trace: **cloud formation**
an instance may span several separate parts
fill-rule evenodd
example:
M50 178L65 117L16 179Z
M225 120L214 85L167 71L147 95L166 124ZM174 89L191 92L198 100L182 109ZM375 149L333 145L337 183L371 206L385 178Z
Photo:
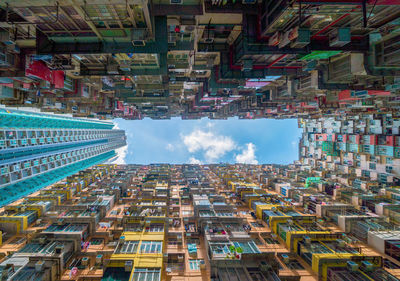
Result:
M204 131L197 129L188 135L181 135L184 144L187 148L190 153L203 152L205 160L209 163L215 163L219 158L223 157L226 153L236 149L236 144L230 137L216 134L210 131Z
M175 150L175 147L170 143L169 142L166 146L166 150L171 151L171 152Z
M243 149L241 154L236 155L236 157L235 159L237 163L252 164L258 164L258 162L256 158L255 153L256 148L254 144L252 143L247 143L246 146L247 147Z
M115 164L120 165L127 164L125 159L128 151L128 145L126 145L124 146L119 148L115 150L117 154L116 158L111 162L111 164Z
M190 157L189 160L189 164L196 164L201 165L202 163L200 160L193 157Z

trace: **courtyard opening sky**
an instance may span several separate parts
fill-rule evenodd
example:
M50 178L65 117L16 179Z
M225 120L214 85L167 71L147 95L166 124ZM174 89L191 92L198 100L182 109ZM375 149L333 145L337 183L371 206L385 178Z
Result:
M118 150L118 158L113 162L120 164L139 164L162 163L180 164L185 163L199 164L220 163L233 163L262 164L266 163L281 164L288 164L298 159L298 144L302 130L298 128L297 119L278 120L273 119L240 120L236 118L230 118L226 120L212 120L204 118L199 120L182 120L178 118L173 118L169 120L154 120L146 118L138 121L131 120L115 119L114 122L117 128L125 130L127 138L127 146Z

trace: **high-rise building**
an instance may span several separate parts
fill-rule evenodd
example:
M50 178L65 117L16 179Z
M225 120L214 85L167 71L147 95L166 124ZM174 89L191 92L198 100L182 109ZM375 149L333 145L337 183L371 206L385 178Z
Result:
M115 156L115 149L126 145L125 134L123 130L113 130L113 122L74 118L62 116L0 108L0 186L1 190L0 201L1 206L31 193L39 189L88 167L105 161Z
M166 119L174 117L193 119L204 117L223 119L236 116L242 119L273 118L319 118L321 114L333 117L338 114L379 113L382 108L391 111L399 107L400 75L399 20L400 0L361 0L315 1L257 0L230 1L201 0L186 1L178 0L162 1L92 0L57 1L14 0L0 2L0 10L3 15L0 33L0 102L10 106L29 105L47 112L70 113L77 117L100 116L104 118L120 117L127 119Z
M36 192L17 202L4 207L0 217L0 251L8 251L8 255L0 260L0 280L23 281L27 280L44 281L74 280L109 281L188 281L350 281L400 281L399 223L400 213L398 201L400 189L389 183L383 192L376 193L378 182L371 181L361 186L351 183L345 184L339 171L320 174L318 168L298 161L290 165L252 165L244 164L180 165L158 164L144 165L96 165Z

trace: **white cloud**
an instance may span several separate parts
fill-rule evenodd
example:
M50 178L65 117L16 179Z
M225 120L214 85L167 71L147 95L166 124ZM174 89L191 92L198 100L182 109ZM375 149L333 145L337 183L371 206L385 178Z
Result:
M298 144L296 141L292 141L291 144L293 148L296 148Z
M235 159L237 163L252 164L258 164L258 162L256 159L255 152L256 148L254 144L252 143L247 143L246 146L246 148L242 150L242 153L237 155Z
M114 126L113 129L118 130L120 130L118 123L114 122Z
M206 132L198 129L187 135L182 135L181 137L185 145L190 153L202 151L207 162L216 162L219 158L223 156L228 152L233 150L237 147L235 143L230 137L216 134L210 131Z
M200 160L193 157L190 157L189 160L189 164L197 164L201 165L202 163Z
M166 146L166 148L167 150L172 152L173 150L174 152L175 148L171 143L168 143Z
M126 162L125 158L127 154L128 150L128 145L123 146L115 150L117 154L116 158L113 158L113 159L110 164L116 164L121 165L126 164Z

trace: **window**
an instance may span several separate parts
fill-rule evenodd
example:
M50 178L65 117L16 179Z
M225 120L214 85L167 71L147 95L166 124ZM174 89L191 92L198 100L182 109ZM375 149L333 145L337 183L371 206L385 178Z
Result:
M203 259L192 259L190 260L189 261L189 266L190 270L200 270L200 265L205 263Z
M387 166L386 165L385 170L387 173L392 173L393 167L391 166Z
M253 227L260 228L258 227L263 227L263 225L257 222L250 222L250 223Z
M124 242L119 244L119 247L116 249L115 254L133 254L137 252L137 248L138 248L139 241L126 241Z
M140 252L141 253L161 253L162 251L162 242L160 241L144 241L141 243Z
M210 242L210 247L213 253L216 254L226 254L230 253L229 246L232 245L228 242Z
M243 253L247 254L248 253L261 253L261 252L254 242L255 241L240 242L234 241L233 243L235 247L241 247L243 251Z
M164 230L164 225L162 224L151 224L148 228L147 226L145 232L163 232Z
M125 231L130 232L142 232L143 228L143 226L139 224L135 223L136 224L127 224L125 228Z
M217 216L232 217L233 215L233 213L231 212L217 212L217 214L216 212Z
M265 237L264 239L267 244L280 244L279 241L278 241L275 239L271 237Z
M370 177L370 172L366 170L362 170L362 176L365 177Z
M369 169L374 170L376 170L376 164L374 163L369 163Z
M159 281L161 276L160 268L135 268L135 270L133 276L132 281Z

